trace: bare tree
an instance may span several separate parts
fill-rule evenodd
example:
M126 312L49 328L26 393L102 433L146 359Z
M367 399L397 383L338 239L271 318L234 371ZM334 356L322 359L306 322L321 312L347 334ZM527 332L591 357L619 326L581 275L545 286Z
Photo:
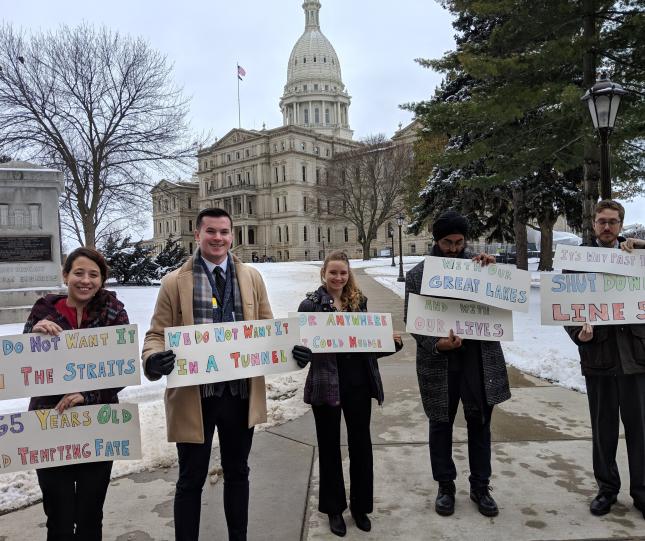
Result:
M404 143L396 143L387 139L382 135L367 137L359 147L336 155L330 168L326 183L320 187L321 195L329 201L329 213L346 220L355 226L358 232L358 240L362 247L364 259L370 259L370 245L375 238L379 227L402 210L406 179L410 173L413 163L413 145Z
M0 148L11 154L63 170L66 183L61 203L63 226L83 245L94 246L107 232L132 227L150 204L151 173L171 174L192 164L199 142L191 142L187 121L188 102L171 82L171 67L164 56L150 48L146 41L123 36L105 29L83 25L76 27L63 26L55 32L28 36L5 23L0 28Z

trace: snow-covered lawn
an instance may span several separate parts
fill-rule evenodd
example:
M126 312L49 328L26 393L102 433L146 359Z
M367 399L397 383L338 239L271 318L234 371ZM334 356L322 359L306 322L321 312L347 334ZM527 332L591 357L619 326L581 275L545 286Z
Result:
M562 329L539 326L539 292L535 287L531 294L531 311L527 314L514 314L515 333L516 341L503 346L509 363L527 372L574 389L584 390L584 381L579 372L576 348ZM142 432L143 461L118 461L114 464L113 477L152 468L172 466L176 461L176 447L165 440L165 416L163 402L164 381L150 382L144 379L141 385L127 388L119 394L121 402L139 403ZM263 274L275 317L286 317L290 311L295 311L306 292L316 289L319 284L320 262L295 262L252 264ZM307 370L267 378L268 423L259 429L287 422L304 414L309 408L303 401L303 388ZM41 497L34 470L0 476L0 513L32 503ZM125 305L132 323L138 324L141 342L148 327L156 299L158 287L114 287L109 288L115 290ZM405 284L397 281L399 271L397 258L395 267L391 267L391 259L383 258L370 261L352 261L352 268L364 268L368 274L403 298ZM0 415L13 411L26 411L28 399L0 401ZM0 325L0 336L21 333L23 324ZM424 257L404 257L404 268L406 272Z

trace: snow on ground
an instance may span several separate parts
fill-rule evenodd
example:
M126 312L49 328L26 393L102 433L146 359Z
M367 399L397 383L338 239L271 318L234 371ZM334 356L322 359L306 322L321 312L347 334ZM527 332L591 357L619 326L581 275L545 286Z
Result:
M579 372L576 348L562 329L539 326L539 293L534 287L531 293L531 309L528 314L514 313L516 342L503 345L508 362L524 371L574 389L584 390L584 381ZM143 461L115 461L113 471L114 477L158 467L168 467L176 464L176 448L165 440L165 416L163 402L164 380L150 382L144 379L141 385L129 387L119 394L121 402L138 403L141 421ZM295 311L306 292L314 290L319 286L320 262L289 262L285 263L264 263L252 264L264 277L273 311L275 317L286 317L290 311ZM259 429L283 423L303 415L309 408L303 401L303 390L307 369L277 376L267 377L268 423ZM41 496L35 472L31 471L1 475L0 494L0 513L36 502ZM132 323L138 324L141 345L150 321L159 286L143 287L112 286L125 305ZM391 267L391 258L380 258L369 261L351 260L351 268L361 268L379 282L404 298L404 283L397 281L399 270L397 257L395 267ZM26 411L28 399L0 401L0 415L10 412ZM23 324L0 325L0 336L22 333ZM405 272L422 260L423 256L404 257Z

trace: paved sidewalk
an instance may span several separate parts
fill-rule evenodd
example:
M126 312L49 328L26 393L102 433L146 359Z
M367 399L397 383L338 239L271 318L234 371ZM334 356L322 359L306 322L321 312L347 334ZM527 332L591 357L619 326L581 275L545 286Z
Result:
M371 516L373 528L369 535L358 530L347 511L348 540L527 540L597 540L602 539L645 540L645 520L632 506L627 487L629 480L624 440L620 443L618 460L625 486L610 515L598 518L589 514L588 505L596 490L591 465L591 448L586 397L510 369L513 398L495 409L493 417L493 494L500 507L500 516L491 519L481 516L468 496L468 469L465 421L460 414L456 420L454 455L458 470L456 513L451 517L439 517L433 509L436 486L431 476L427 441L428 425L420 402L416 378L414 340L406 334L404 351L379 361L387 398L382 409L374 405L372 420L375 478L375 510ZM292 541L337 539L329 532L326 516L317 512L318 465L313 417L311 411L297 420L256 433L250 460L251 490L249 540ZM123 541L174 540L172 504L177 468L123 477L112 482L105 507L104 539ZM0 541L36 540L45 538L44 515L39 505L0 517ZM201 539L227 540L222 503L222 481L204 487ZM397 329L403 329L403 300L359 270L357 274L361 288L369 298L370 311L392 312Z

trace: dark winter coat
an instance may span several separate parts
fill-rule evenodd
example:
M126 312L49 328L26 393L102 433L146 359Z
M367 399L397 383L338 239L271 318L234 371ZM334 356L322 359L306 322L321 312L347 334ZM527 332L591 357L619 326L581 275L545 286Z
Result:
M424 410L430 421L437 422L449 422L448 405L448 365L451 357L460 355L459 351L444 352L436 350L437 337L412 334L417 343L416 367L419 386ZM491 406L506 401L511 397L507 371L503 352L499 342L491 341L479 341L483 371L483 384L486 403ZM410 293L420 294L424 265L423 260L406 274L405 311L404 316L407 322L408 297ZM469 257L464 253L462 257Z
M581 326L566 326L565 329L577 347L580 355L581 369L583 376L614 375L618 373L631 374L645 373L645 324L627 324L623 325L593 325L593 338L588 342L581 342L578 338ZM621 242L626 239L620 236L617 241ZM599 247L597 242L593 241L592 246Z
M127 325L129 321L127 313L122 302L117 299L115 292L100 289L87 306L87 318L82 323L82 328L91 328L109 326ZM41 320L46 319L55 322L64 330L72 330L71 326L67 319L55 309L55 304L67 296L50 294L36 301L24 327L23 333L30 333L35 325ZM81 392L85 400L84 405L111 403L118 403L117 393L123 388L104 389ZM29 410L51 408L55 407L64 395L50 395L30 398Z
M305 385L304 396L305 403L316 405L331 405L335 406L340 404L340 389L337 360L337 355L332 353L317 353L313 357ZM384 397L383 386L376 358L389 355L390 353L375 354L371 353L355 353L347 354L357 358L349 362L366 360L370 396L378 401L379 405L383 403ZM298 312L334 312L333 299L327 292L325 288L321 286L314 292L308 293L298 308ZM363 297L358 311L367 312L367 298ZM402 348L398 345L397 351Z

